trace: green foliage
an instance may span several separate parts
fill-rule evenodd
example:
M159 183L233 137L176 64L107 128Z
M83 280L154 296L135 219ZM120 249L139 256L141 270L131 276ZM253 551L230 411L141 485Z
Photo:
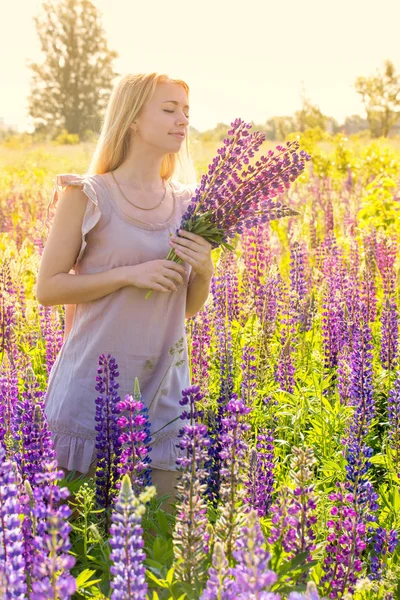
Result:
M381 172L373 181L366 186L360 209L358 216L360 228L368 228L372 226L378 230L382 230L386 234L400 234L400 198L398 195L398 189L396 181L391 177Z
M80 140L78 134L74 134L70 133L65 129L63 129L61 133L60 133L54 138L54 142L61 145L66 144L79 144Z

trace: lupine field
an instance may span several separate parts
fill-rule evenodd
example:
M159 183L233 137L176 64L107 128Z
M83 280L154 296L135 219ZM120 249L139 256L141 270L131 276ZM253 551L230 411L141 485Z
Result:
M96 405L98 465L95 477L67 478L59 471L43 409L49 373L64 340L64 307L42 307L35 298L35 281L47 232L43 227L55 172L84 172L85 166L59 164L47 172L28 161L24 167L7 162L0 175L0 577L1 598L60 599L68 598L246 600L400 599L400 407L399 318L400 155L389 142L367 142L353 148L341 134L330 139L330 152L317 144L311 132L299 135L300 144L312 157L305 171L282 198L301 214L261 224L236 237L234 252L214 250L215 270L210 296L200 313L186 321L192 386L177 399L191 424L181 428L179 444L183 452L174 513L164 512L151 480L151 426L137 379L131 396L118 397L118 365L104 348L93 376L93 401ZM195 164L201 175L202 162Z

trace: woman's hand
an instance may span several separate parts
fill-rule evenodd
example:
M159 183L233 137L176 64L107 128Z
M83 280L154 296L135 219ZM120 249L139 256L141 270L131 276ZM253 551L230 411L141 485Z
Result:
M183 284L187 271L182 264L178 264L170 260L164 259L157 259L155 260L146 262L126 267L126 277L127 285L132 285L136 287L141 288L168 293L177 291L179 285Z
M180 237L171 236L170 244L174 249L178 257L188 264L192 266L192 270L200 277L206 279L211 279L214 269L211 253L212 247L209 242L199 235L194 233L183 230L179 230Z

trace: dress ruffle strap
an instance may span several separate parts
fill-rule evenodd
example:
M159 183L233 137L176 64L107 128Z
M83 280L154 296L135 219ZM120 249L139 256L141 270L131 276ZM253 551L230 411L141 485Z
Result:
M73 173L57 174L54 181L54 185L51 205L57 202L62 191L68 186L72 185L81 188L90 201L87 205L82 224L82 240L80 249L76 260L75 265L79 262L85 249L87 244L86 240L86 236L89 231L95 227L101 216L101 210L97 193L90 176L83 176Z

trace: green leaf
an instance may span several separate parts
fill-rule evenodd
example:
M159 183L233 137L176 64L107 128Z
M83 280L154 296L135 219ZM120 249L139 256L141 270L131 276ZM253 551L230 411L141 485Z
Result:
M167 574L166 579L167 582L171 585L173 580L174 572L174 567L171 567Z
M150 569L146 569L146 573L152 581L153 580L158 585L163 588L168 588L168 585L165 580L162 580L155 576Z
M90 577L96 572L95 570L85 569L80 573L76 579L77 590L78 589L83 589L91 586L101 581L101 577L100 579L95 579L91 580Z
M167 519L165 515L162 510L158 510L156 514L157 520L159 524L161 530L164 535L168 533L169 531L169 524Z

